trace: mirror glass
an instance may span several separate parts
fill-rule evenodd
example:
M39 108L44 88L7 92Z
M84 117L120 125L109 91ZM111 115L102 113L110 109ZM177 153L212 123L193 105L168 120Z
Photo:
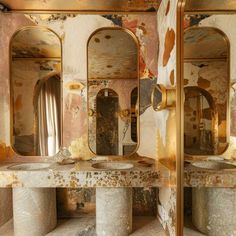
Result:
M98 155L129 155L135 152L138 144L139 108L139 85L138 62L138 44L136 39L131 32L121 28L102 28L91 35L88 44L88 94L89 126L88 130L89 134L89 146L92 152Z
M229 70L229 48L227 40L224 34L217 29L208 27L197 27L186 30L184 36L184 88L185 93L184 114L184 149L186 154L199 155L213 155L222 154L227 148L229 131L228 133L229 105L229 89L230 85Z
M61 81L60 77L61 69L61 45L59 37L55 33L48 29L39 27L26 27L16 32L11 39L11 58L10 71L11 75L10 79L11 85L11 115L12 119L11 132L11 141L13 149L20 155L29 156L51 156L56 154L59 149L61 141Z

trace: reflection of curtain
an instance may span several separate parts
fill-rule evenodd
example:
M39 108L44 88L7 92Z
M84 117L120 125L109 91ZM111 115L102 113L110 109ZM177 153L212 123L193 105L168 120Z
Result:
M38 96L36 104L37 108L36 112L37 116L36 118L37 130L36 138L37 142L37 155L50 156L54 155L58 152L60 145L60 86L60 80L58 76L53 76L45 81L39 88Z

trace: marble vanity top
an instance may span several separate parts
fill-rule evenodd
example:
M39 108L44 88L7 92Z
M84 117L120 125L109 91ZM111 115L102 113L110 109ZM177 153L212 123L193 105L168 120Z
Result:
M44 161L37 159L37 162L24 162L15 160L14 162L4 162L0 164L0 187L65 187L69 188L88 187L152 187L169 186L171 183L171 171L166 167L160 163L158 163L151 159L147 158L132 159L114 160L113 162L125 163L128 164L129 169L98 169L93 167L100 163L106 162L101 160L85 161L78 161L74 164L66 165L61 165L54 162L50 162L50 160ZM32 169L30 163L34 164ZM105 161L111 163L113 161ZM20 164L20 169L18 165L18 164ZM34 167L38 165L38 168Z
M185 170L184 175L185 183L185 187L236 187L236 161L230 161L218 158L198 157L186 157L185 160Z

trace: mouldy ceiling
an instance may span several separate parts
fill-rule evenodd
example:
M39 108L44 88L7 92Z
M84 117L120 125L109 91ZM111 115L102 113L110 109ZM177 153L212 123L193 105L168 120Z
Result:
M137 47L136 43L130 34L122 30L113 30L107 29L98 32L92 36L89 42L88 47L88 73L89 79L137 79L137 66L138 56Z
M28 28L28 29L20 31L12 38L12 55L14 58L29 57L35 58L44 57L42 58L51 57L61 57L61 50L60 41L58 37L52 32L46 29L36 28Z
M184 57L187 58L222 58L227 57L228 53L228 50L227 43L223 35L213 28L206 28L202 27L202 28L198 27L200 28L193 28L186 31L184 35Z
M138 11L157 10L160 4L161 0L148 0L150 1L142 0L2 0L0 2L6 6L10 9L15 10L44 10L67 11L74 11L79 10L90 11L88 10L95 11L129 11L127 10L134 11Z

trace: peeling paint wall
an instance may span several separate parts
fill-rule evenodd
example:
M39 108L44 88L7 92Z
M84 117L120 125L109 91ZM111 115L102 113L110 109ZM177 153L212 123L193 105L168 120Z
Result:
M0 160L17 156L13 151L10 144L10 98L9 75L9 45L10 39L14 32L24 26L33 26L38 25L48 27L57 33L60 37L62 41L63 52L62 61L63 66L62 70L63 88L63 108L64 112L63 123L63 145L69 148L74 158L89 159L93 156L88 147L88 136L87 132L88 128L87 99L87 42L90 35L99 28L121 26L130 30L137 36L140 46L140 95L140 132L141 134L138 154L146 156L154 159L157 157L156 152L157 145L156 140L156 133L152 131L155 124L155 115L151 107L150 100L152 84L156 83L157 79L157 66L158 44L156 14L128 15L86 15L64 14L45 14L25 15L11 13L13 14L0 14L0 24L1 32L0 43L2 50L2 56L0 62L0 93L1 97L0 104L0 112L5 115L0 117ZM94 192L81 189L75 191L68 189L64 191L58 190L59 202L59 211L63 212L64 207L73 210L69 213L70 217L74 214L76 209L82 209L83 212L87 212L93 209ZM143 210L143 214L151 214L155 213L156 203L152 190L150 191L139 189L136 192L135 197L139 203L134 205L134 210L138 214L142 214L141 207ZM140 205L141 199L145 199L144 204ZM87 197L84 201L84 193Z
M63 128L63 145L69 148L74 158L89 159L93 155L88 148L87 125L87 68L86 61L87 42L90 35L97 29L103 27L109 27L122 26L134 32L138 39L140 44L140 79L141 88L150 91L152 83L157 77L157 54L158 48L156 26L156 15L90 15L58 14L52 15L48 14L36 15L1 14L1 21L3 32L1 39L1 44L4 49L0 67L3 75L0 79L1 87L1 91L5 99L1 100L0 109L4 110L5 117L1 125L5 124L0 135L0 139L3 147L10 144L10 137L9 130L10 123L9 118L9 75L5 68L8 68L8 46L10 38L15 31L24 26L29 25L38 25L47 27L53 30L61 37L63 46L63 107L64 111ZM150 94L142 93L142 97L140 102L141 106L142 114L140 118L140 127L142 135L140 139L140 145L138 150L138 154L154 158L156 158L156 144L154 135L149 143L145 142L147 136L150 137L151 130L150 123L154 123L154 116L147 110L150 106ZM82 83L82 89L77 89L76 86L70 86L68 85ZM12 25L11 31L5 29L5 25Z

